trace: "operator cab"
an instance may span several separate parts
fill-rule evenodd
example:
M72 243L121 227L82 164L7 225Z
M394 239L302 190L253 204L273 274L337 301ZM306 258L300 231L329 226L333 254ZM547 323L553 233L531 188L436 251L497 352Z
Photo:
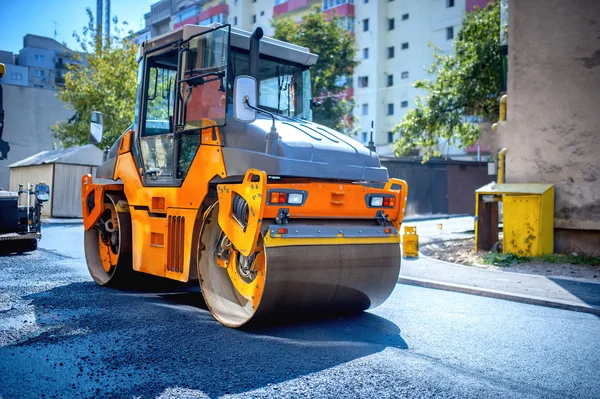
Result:
M235 77L249 74L249 33L232 28L228 25L205 27L193 25L188 25L143 44L141 49L135 122L134 130L139 137L134 146L134 154L139 165L143 170L144 185L180 185L186 175L201 142L202 132L209 128L215 136L220 133L220 129L233 119L233 88ZM308 68L315 62L317 57L301 47L266 38L261 43L260 66L257 78L258 86L258 105L267 111L284 116L310 120L310 73ZM287 59L277 58L278 53Z

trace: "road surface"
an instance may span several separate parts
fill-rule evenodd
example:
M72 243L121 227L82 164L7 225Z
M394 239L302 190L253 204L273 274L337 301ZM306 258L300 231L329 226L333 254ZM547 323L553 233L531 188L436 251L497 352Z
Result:
M82 247L82 225L46 226L38 252L0 258L0 398L56 397L193 398L224 397L241 398L306 397L325 398L472 397L559 398L600 396L600 318L592 315L398 284L390 299L380 308L355 316L267 326L242 331L224 328L211 317L196 286L172 284L142 291L120 291L96 286L87 273Z

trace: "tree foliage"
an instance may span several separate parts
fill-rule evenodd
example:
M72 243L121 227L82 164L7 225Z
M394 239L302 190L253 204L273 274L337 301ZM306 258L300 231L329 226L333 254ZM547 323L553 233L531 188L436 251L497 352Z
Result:
M75 56L80 61L68 66L68 72L64 75L65 82L64 87L58 89L58 98L69 108L74 110L74 115L67 121L59 122L52 127L53 133L64 147L87 144L91 111L98 111L103 114L104 124L104 137L99 147L111 145L132 122L134 117L135 101L137 82L137 46L127 39L120 37L124 27L119 28L117 17L113 18L114 34L107 40L98 39L95 23L91 10L87 8L89 23L83 30L82 35L74 33L82 52Z
M467 14L454 42L455 55L447 55L434 47L434 62L426 71L431 75L435 75L435 80L419 80L413 86L427 93L415 99L416 107L408 112L394 129L394 133L399 133L399 139L393 144L397 156L418 148L424 149L424 161L433 156L439 156L437 150L440 139L446 140L448 144L466 147L473 145L479 136L479 120L496 120L498 116L501 62L499 51L500 18L498 2L488 4L484 9L477 9Z
M356 60L356 46L354 36L341 26L342 19L335 14L328 20L326 15L321 11L321 7L318 5L313 7L299 24L289 18L281 17L273 20L272 24L275 31L274 38L305 47L319 56L316 65L311 68L312 90L312 98L322 102L322 106L313 108L313 120L337 130L348 134L352 134L353 120L351 113L355 102L351 99L344 99L343 94L350 85L345 78L351 79L354 68L359 64Z

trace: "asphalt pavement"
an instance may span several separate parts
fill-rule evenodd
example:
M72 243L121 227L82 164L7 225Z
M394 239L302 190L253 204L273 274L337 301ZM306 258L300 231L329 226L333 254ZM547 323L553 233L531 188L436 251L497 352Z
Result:
M114 397L137 398L205 397L262 398L282 397L346 398L449 397L537 397L542 398L597 397L600 390L600 318L594 315L399 284L387 302L377 309L359 315L273 324L245 330L223 328L209 313L196 286L175 284L153 285L139 291L121 291L96 286L88 275L83 255L82 225L47 225L38 252L0 258L0 398L59 397Z

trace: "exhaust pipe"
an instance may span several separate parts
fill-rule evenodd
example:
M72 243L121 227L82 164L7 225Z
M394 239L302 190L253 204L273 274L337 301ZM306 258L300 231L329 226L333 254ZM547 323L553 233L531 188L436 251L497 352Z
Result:
M259 79L259 44L264 32L262 28L257 27L254 31L250 37L249 50L249 75L253 77L258 81Z

